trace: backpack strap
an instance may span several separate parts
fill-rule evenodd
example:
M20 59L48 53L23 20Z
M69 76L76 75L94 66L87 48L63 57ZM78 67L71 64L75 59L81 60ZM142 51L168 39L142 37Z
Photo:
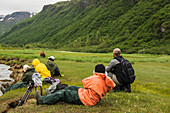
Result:
M124 58L122 56L118 56L113 59L115 59L119 61L120 63Z

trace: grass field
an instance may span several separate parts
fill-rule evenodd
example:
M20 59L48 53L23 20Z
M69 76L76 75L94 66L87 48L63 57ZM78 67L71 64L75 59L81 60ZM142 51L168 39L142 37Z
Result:
M163 113L170 113L170 56L164 55L159 55L125 54L121 54L126 58L132 63L135 70L136 79L132 86L132 93L116 92L110 92L96 105L92 107L85 106L81 105L75 105L69 104L62 102L60 102L54 105L36 105L35 96L35 91L32 92L28 100L23 106L14 108L14 109L10 108L8 112L13 113L18 112L25 113L41 112L45 113L48 112L52 113L53 112L67 112L82 113L86 112L111 113L115 112L116 113L126 113L124 112L133 113L140 112ZM47 57L52 55L56 58L55 63L59 66L62 75L63 74L66 76L59 78L63 84L74 85L82 87L81 80L91 75L94 69L95 65L101 63L107 66L112 58L112 53L100 54L102 53L82 53L64 52L52 50L45 50L46 58L40 58L39 54L41 50L0 50L0 58L4 57L8 58L17 57L15 58L27 59L31 61L35 58L37 58L43 63L47 63ZM0 107L0 112L2 112L4 108L9 102L19 98L26 92L26 87L21 89L15 90L8 92L0 97L0 103L2 104ZM43 91L45 95L45 88L49 87L49 85L43 85ZM31 66L31 62L24 62L26 63Z

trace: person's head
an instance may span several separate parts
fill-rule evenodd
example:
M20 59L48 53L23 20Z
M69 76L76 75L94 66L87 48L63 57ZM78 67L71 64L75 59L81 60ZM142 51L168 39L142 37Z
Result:
M24 65L23 67L23 71L26 72L29 67L28 65Z
M95 66L95 70L93 70L97 73L105 73L105 66L103 64L99 64Z
M55 57L54 56L50 56L49 58L48 56L48 60L53 61L55 60Z
M121 50L119 48L115 48L113 51L113 57L116 57L121 55Z
M38 59L34 59L32 63L32 64L35 68L40 62Z
M45 57L46 56L44 51L41 51L40 54L41 57Z

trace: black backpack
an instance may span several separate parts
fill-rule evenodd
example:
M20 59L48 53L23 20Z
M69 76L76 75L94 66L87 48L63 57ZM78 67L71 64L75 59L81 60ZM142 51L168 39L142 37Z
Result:
M124 59L121 59L120 63L122 70L121 68L123 76L127 78L128 80L128 82L127 80L125 84L130 84L134 82L135 78L134 70L131 64L128 60L123 58Z

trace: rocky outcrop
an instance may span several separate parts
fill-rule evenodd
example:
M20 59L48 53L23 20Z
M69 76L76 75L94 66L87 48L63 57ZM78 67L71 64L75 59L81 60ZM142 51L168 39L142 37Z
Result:
M8 15L7 14L3 20L3 22L8 22L6 23L13 21L20 21L28 18L32 15L31 14L30 12L15 12L13 13Z
M33 13L22 11L20 12L15 12L11 14L5 15L7 16L0 15L0 35L4 33L9 30L12 26L26 19L31 17L33 14Z
M162 33L169 29L170 29L170 21L166 21L162 23L161 27L161 31Z

